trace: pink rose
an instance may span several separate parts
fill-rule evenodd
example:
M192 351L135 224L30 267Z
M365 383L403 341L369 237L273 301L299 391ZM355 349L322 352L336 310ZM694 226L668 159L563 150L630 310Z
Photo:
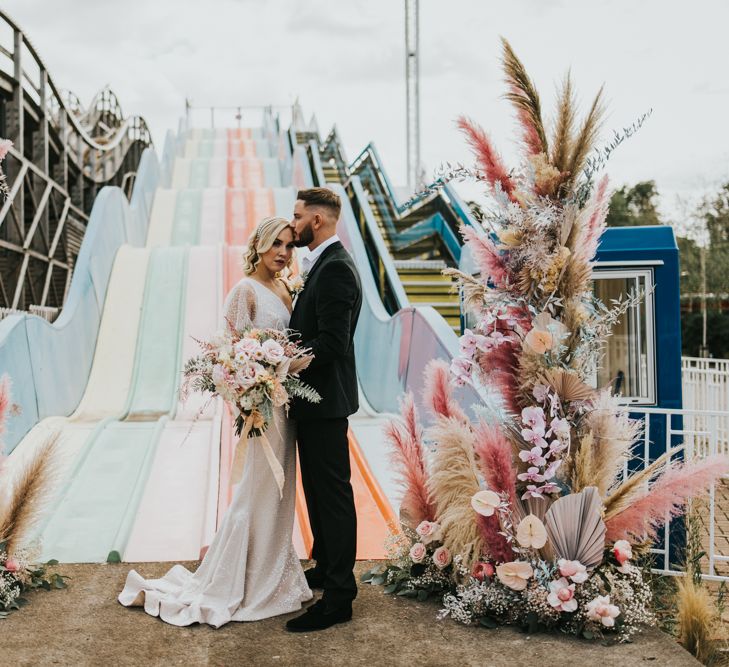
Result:
M442 546L437 548L433 554L433 561L438 569L443 569L448 566L451 562L451 556L449 551L446 547Z
M265 357L268 362L275 365L282 361L285 355L283 348L278 342L270 338L263 343L262 348L265 354Z
M416 527L416 532L421 538L422 542L426 545L434 541L440 540L441 536L441 532L439 524L436 522L423 521Z
M620 566L617 570L624 574L629 572L630 565L628 562L632 557L632 548L629 542L625 540L619 540L614 543L613 552Z
M491 563L478 561L473 564L471 575L476 579L481 582L485 579L493 577L495 570L494 566Z
M409 553L411 560L415 563L420 563L426 558L427 552L425 545L419 542L413 545L410 550Z
M8 558L4 565L6 570L12 572L17 572L20 568L19 564L12 558Z
M251 338L243 338L233 346L236 356L239 356L243 358L253 358L255 353L261 350L261 346L259 342Z

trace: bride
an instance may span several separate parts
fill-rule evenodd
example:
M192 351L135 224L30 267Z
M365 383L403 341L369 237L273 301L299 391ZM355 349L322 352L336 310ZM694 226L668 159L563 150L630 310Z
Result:
M277 408L273 422L266 434L285 474L283 498L279 500L279 490L263 451L254 438L249 441L242 478L217 533L197 571L193 574L181 565L176 565L161 579L144 580L134 569L128 573L125 586L117 599L124 606L143 606L146 612L176 626L205 623L217 628L231 621L253 621L299 610L312 596L292 543L292 536L295 508L295 424L284 414L284 408ZM237 284L226 298L224 309L226 317L239 329L254 327L284 329L288 326L292 305L291 295L279 274L293 261L294 237L288 221L280 216L263 219L257 227L250 241L244 260L245 277Z

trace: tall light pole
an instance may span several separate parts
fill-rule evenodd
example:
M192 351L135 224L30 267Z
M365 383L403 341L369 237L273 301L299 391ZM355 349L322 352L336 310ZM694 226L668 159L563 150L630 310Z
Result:
M406 108L407 136L407 184L410 191L421 185L420 128L419 73L419 0L405 0L405 28L406 50Z

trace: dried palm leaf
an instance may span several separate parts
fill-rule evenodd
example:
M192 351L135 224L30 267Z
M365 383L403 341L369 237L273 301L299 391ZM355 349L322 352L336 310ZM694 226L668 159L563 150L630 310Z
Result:
M558 557L570 560L579 560L589 571L602 562L605 545L606 527L601 517L602 503L600 496L594 487L588 487L582 491L564 496L555 501L546 513L545 522L550 542Z
M577 374L560 368L552 368L543 372L542 377L542 381L553 388L562 401L566 402L575 401L584 401L588 400L594 396L594 389L582 381Z
M48 502L56 485L58 468L56 459L58 450L59 432L53 432L20 470L9 494L6 506L0 509L0 542L6 542L6 550L9 556L23 546L23 542L29 537L33 529L41 519Z
M521 62L506 39L502 38L503 56L503 66L509 88L509 92L505 96L516 108L518 118L523 130L523 139L530 155L535 155L541 153L548 154L548 144L542 120L540 98L534 85Z

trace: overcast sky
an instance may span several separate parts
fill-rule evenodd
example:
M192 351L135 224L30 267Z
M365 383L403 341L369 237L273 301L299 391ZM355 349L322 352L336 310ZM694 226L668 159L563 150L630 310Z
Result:
M58 86L75 91L85 103L107 82L118 93L125 112L144 115L160 151L166 130L176 127L187 96L197 105L290 104L298 95L307 115L315 112L323 135L336 122L350 160L373 139L393 182L405 182L404 4L395 0L209 0L205 2L186 0L5 0L1 5L28 34ZM468 161L468 154L452 120L464 112L485 126L509 162L515 158L513 117L503 95L499 58L499 34L508 38L541 90L544 108L551 115L556 85L569 67L585 106L604 82L609 106L604 138L652 108L654 113L645 127L612 157L608 170L614 185L655 178L663 197L663 209L678 218L677 195L690 198L729 179L729 45L729 2L722 0L516 0L498 3L487 0L420 0L422 159L429 174L443 161Z

